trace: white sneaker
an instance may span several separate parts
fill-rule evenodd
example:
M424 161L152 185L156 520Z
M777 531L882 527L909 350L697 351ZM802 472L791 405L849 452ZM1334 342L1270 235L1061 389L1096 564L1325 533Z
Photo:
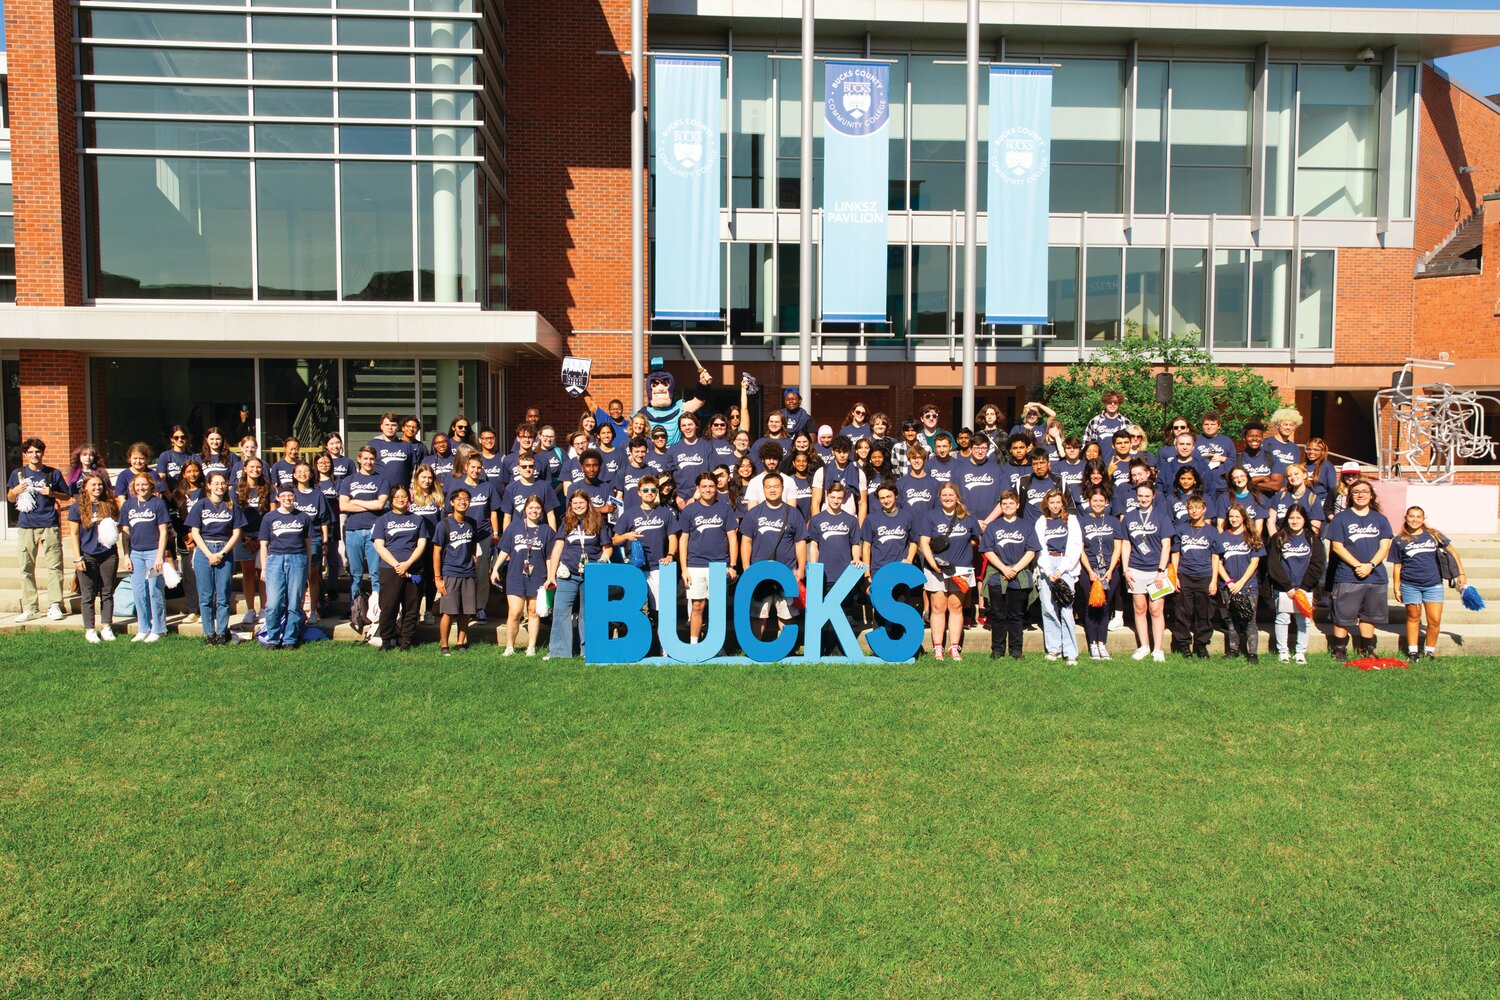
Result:
M150 643L158 641L162 638L162 634L152 632L146 634L145 638L142 641L146 643Z
M1102 661L1112 661L1112 656L1106 644L1101 642L1099 645L1099 659Z
M1164 663L1166 659L1164 650L1158 649L1151 653L1151 657L1154 662L1160 663Z
M146 641L150 633L138 630L132 637L130 641L133 643Z
M54 603L49 608L47 616L51 621L61 621L65 616L65 612L61 605Z
M1151 651L1149 647L1143 646L1137 649L1132 655L1132 660L1139 661L1145 660L1147 658L1151 655Z
M111 627L110 626L106 626L99 631L100 639L106 642L111 642L116 640L116 636Z
M534 657L536 654L536 648L534 646L526 648L525 655L529 657Z
M1123 616L1123 612L1117 612L1112 618L1109 627L1111 631L1119 631L1127 628Z
M16 624L22 624L33 620L41 616L38 611L28 609L21 612L14 620Z
M199 613L193 612L195 613L190 613L185 616L183 622L185 624L196 624L201 621L201 617Z
M1308 662L1305 653L1297 653L1294 658L1296 663L1305 665Z
M93 629L86 629L84 636L87 642L91 644L97 644L101 642L101 640L97 632Z
M1281 663L1289 663L1291 660L1291 654L1285 651L1281 651L1278 656L1278 661Z
M1077 657L1071 657L1066 660L1066 666L1077 666L1078 662Z
M513 646L507 645L504 649L502 655L507 657L511 656L515 654L515 650Z
M1048 661L1055 661L1059 660L1061 655L1049 652L1045 654L1045 659Z

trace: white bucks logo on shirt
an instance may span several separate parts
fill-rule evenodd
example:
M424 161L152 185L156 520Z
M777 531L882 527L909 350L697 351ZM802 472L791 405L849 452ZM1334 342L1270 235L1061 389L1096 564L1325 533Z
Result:
M712 530L722 530L724 525L723 517L717 514L710 517L697 519L693 530L699 533Z
M278 519L273 519L272 526L272 533L279 537L283 535L300 533L303 529L304 522L300 518L288 520Z
M1206 551L1211 547L1211 539L1206 535L1183 533L1178 540L1180 548L1183 552Z
M128 519L133 528L136 524L149 523L154 523L158 520L154 511L148 508L135 508L130 511Z
M1345 533L1350 542L1366 539L1377 538L1382 534L1379 524L1367 523L1353 523L1347 526Z

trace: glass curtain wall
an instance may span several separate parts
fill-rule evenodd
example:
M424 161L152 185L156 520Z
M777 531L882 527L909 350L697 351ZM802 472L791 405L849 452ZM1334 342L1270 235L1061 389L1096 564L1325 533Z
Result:
M1217 214L1248 215L1251 147L1251 66L1243 63L1202 63L1178 61L1171 65L1171 87L1170 210L1176 214L1199 215Z
M480 302L480 200L476 168L484 157L477 135L479 78L475 7L469 0L370 0L302 0L271 13L245 7L244 0L218 0L214 13L146 10L122 1L119 9L85 8L79 12L86 153L84 167L91 256L88 273L90 295L102 298L317 300L461 303Z
M1064 59L1054 72L1053 89L1050 202L1052 212L1119 213L1123 211L1123 154L1125 79L1123 62L1110 60Z
M1378 167L1379 132L1378 119L1380 72L1377 66L1302 66L1302 88L1297 138L1297 168L1296 213L1309 216L1366 217L1374 215Z
M0 304L15 303L16 297L15 238L14 213L10 155L8 151L0 151Z

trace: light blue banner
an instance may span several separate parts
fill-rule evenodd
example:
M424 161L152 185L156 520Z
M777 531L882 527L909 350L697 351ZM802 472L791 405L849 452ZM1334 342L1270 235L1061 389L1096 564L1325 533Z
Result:
M822 319L827 322L857 322L886 323L887 319L887 212L889 185L889 64L884 62L830 61L825 64L823 213L822 222Z
M721 138L721 62L716 59L654 57L651 79L654 98L655 174L656 188L654 270L654 317L665 320L721 320L720 260Z
M990 66L989 159L985 323L1007 325L1048 323L1047 290L1052 71L1046 67Z

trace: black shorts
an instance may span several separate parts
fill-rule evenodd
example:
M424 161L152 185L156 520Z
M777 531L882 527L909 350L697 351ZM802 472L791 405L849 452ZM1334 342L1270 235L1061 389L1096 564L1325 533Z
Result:
M1331 617L1334 624L1347 629L1356 626L1362 621L1384 625L1388 619L1388 607L1386 598L1387 584L1364 581L1335 583L1331 597Z

